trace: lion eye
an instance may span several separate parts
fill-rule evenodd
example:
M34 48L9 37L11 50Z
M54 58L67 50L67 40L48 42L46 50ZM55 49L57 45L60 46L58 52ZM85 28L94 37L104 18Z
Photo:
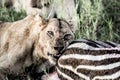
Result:
M49 31L48 30L47 35L52 38L54 35L55 34L51 31Z
M67 34L64 36L64 40L67 40L65 41L72 39L72 35L71 34Z

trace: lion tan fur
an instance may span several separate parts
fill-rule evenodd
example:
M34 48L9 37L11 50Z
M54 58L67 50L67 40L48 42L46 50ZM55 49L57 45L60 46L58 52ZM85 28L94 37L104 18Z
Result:
M34 63L40 62L41 64L44 60L48 60L52 63L56 62L55 61L55 57L49 55L57 55L61 49L59 48L65 48L65 47L73 38L73 34L68 23L63 20L62 20L55 18L49 20L45 20L43 19L38 15L28 15L27 17L21 20L14 22L0 22L0 74L18 74L24 72L25 67L27 67ZM1 77L0 77L1 80L3 78Z

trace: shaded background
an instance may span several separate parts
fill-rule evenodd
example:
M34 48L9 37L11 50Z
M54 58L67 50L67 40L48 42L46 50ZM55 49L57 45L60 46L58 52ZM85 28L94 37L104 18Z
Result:
M58 10L66 8L66 6L70 8L70 13L71 15L73 11L73 15L75 10L77 14L74 14L76 15L71 17L76 20L75 21L74 23L77 25L77 28L75 32L75 38L85 38L94 40L109 41L113 41L119 43L120 43L120 0L70 0L68 1L72 1L73 5L74 3L75 8L71 8L71 6L69 5L63 5L64 1L65 0L55 0L56 3L54 3L58 5L57 10L59 11L57 16L64 19L69 12L67 13L63 11ZM19 12L17 12L13 9L9 9L4 6L3 7L0 3L0 21L15 21L24 18L26 15L25 11ZM53 3L53 0L49 0L50 4L54 4ZM61 6L62 4L62 8L58 8ZM56 8L56 5L55 6Z

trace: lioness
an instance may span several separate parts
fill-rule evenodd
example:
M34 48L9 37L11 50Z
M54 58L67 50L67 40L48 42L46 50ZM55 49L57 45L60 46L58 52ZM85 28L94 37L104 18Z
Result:
M25 68L29 66L33 63L42 63L46 60L48 60L52 63L55 64L55 57L59 56L58 55L58 52L62 50L62 49L66 47L67 43L71 42L71 41L73 38L73 34L68 23L65 21L60 19L54 18L47 20L42 19L39 15L28 15L27 17L22 20L14 22L0 22L0 80L4 80L7 75L9 74L18 75L24 72Z

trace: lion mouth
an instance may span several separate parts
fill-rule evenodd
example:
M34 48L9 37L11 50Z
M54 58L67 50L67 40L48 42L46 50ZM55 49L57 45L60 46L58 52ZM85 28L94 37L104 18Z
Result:
M48 53L48 56L50 56L56 59L57 61L61 55L59 54L54 54Z

